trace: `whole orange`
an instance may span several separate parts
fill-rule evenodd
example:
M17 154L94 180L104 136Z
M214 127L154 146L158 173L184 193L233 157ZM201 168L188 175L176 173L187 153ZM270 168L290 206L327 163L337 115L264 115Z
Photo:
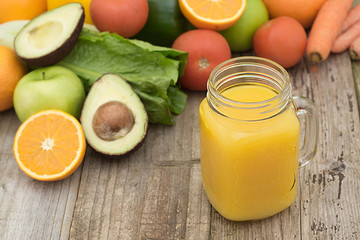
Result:
M44 12L47 11L47 4L46 0L0 0L0 24L8 21L17 20L30 20Z
M18 82L27 72L27 68L20 58L15 54L14 50L11 49L5 46L0 45L0 112L9 109L13 106L13 93L16 86Z
M327 0L263 0L263 1L267 8L270 16L270 18L275 18L281 16L288 16L294 18L302 24L304 28L309 28L312 24L319 10L323 4Z

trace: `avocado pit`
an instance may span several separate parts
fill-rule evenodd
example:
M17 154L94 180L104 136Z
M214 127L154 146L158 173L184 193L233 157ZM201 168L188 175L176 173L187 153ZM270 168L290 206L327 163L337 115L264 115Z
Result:
M124 136L131 131L134 125L134 118L133 114L129 108L123 103L119 101L109 101L109 102L102 104L96 111L94 115L92 126L96 135L100 138L106 141L110 141L118 139Z

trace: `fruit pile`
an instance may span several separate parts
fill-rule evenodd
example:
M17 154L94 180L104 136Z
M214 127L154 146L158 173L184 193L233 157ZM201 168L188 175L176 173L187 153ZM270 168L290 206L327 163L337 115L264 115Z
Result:
M180 8L186 19L190 21L196 28L209 29L215 33L220 33L226 40L232 52L244 52L252 50L255 55L273 60L285 68L289 68L296 65L305 55L311 63L318 63L327 59L330 53L339 53L349 49L351 58L355 60L360 59L360 5L352 8L353 0L316 0L312 1L294 0L247 0L234 2L230 1L221 1L222 3L227 2L226 7L216 2L211 1L179 0ZM223 49L215 52L212 48L221 44L221 40L214 38L201 36L200 31L205 31L197 29L183 34L193 34L192 38L180 36L175 41L173 47L188 52L189 56L184 76L179 82L185 87L192 90L206 90L206 83L210 73L216 64L229 57L225 42ZM219 17L217 14L210 15L214 8L223 15ZM207 40L213 42L208 47ZM227 7L237 11L228 11ZM203 67L208 61L207 68Z
M13 107L18 117L23 123L15 136L14 153L20 168L31 177L41 180L58 180L70 175L80 165L85 153L85 139L92 148L106 155L123 155L134 150L142 143L147 131L148 122L170 125L174 124L174 115L181 114L185 107L187 98L181 88L198 91L206 90L208 77L215 66L231 58L233 52L255 55L273 60L286 68L294 66L306 55L311 62L324 61L331 52L336 53L349 49L352 59L360 59L360 6L351 9L353 0L316 0L312 1L292 0L224 0L220 1L204 0L82 0L78 1L64 0L0 0L0 112Z

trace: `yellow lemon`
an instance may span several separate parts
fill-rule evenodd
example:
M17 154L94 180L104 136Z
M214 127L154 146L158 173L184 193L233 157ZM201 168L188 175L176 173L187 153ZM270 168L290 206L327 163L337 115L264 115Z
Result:
M85 12L85 23L92 24L93 24L90 14L90 12L89 8L91 0L79 0L75 1L71 0L47 0L47 4L48 10L50 10L59 7L59 6L73 2L77 2L81 3L84 8Z

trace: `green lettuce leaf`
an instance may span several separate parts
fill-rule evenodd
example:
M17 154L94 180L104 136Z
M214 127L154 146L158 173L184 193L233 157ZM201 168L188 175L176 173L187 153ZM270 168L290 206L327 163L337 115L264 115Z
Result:
M179 77L183 72L187 57L187 53L173 49L155 46L148 43L132 39L126 39L118 35L105 32L101 33L87 29L83 29L81 33L78 41L71 53L58 64L68 68L74 72L82 79L87 90L91 87L94 82L103 74L108 73L113 73L121 75L132 87L139 96L143 102L148 114L150 122L170 125L174 124L172 113L179 114L184 110L187 98L186 94L181 91L177 82Z
M166 57L173 59L179 60L180 65L179 66L180 77L183 75L188 55L188 53L174 49L150 44L150 43L135 39L131 39L131 42L137 45L142 48L146 49L153 52L157 52L160 53Z
M187 95L178 88L174 86L170 86L168 90L168 104L171 112L175 114L181 114L184 110L187 100Z

